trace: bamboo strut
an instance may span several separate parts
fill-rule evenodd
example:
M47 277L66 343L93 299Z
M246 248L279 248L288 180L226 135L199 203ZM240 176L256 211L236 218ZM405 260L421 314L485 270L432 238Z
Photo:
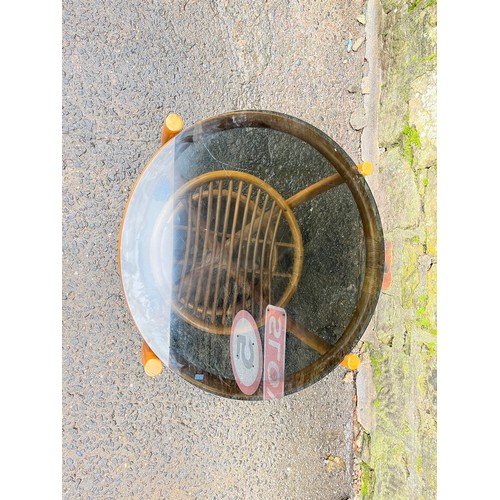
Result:
M282 213L281 209L278 213L276 222L274 228L272 239L270 246L270 250L268 272L268 279L269 299L269 303L272 304L272 276L274 276L273 268L273 257L275 249L275 243L278 229Z
M293 335L307 345L322 355L326 353L332 346L322 338L314 334L302 325L290 317L288 315L287 320L287 331Z
M180 300L182 293L182 289L185 282L185 276L189 259L188 260L190 249L191 235L191 231L190 229L192 225L192 207L190 203L188 203L188 227L187 238L183 263L180 282L178 290L178 297Z
M260 300L259 302L260 306L259 313L260 317L264 317L264 311L266 306L264 304L264 292L263 288L264 278L265 253L266 243L268 236L270 225L275 207L275 202L274 199L271 207L270 212L268 217L264 238L264 243L262 247L261 257L260 264L261 265L260 270Z
M321 338L314 334L302 325L291 318L287 316L287 332L293 335L302 342L318 352L321 355L325 354L333 346ZM360 359L357 355L350 353L344 359L341 363L341 365L351 370L357 370L360 364Z
M315 183L300 191L286 200L287 204L292 210L298 206L310 200L320 194L327 191L332 188L341 184L344 183L344 178L337 173L336 173ZM367 176L372 172L373 168L372 164L369 162L364 162L355 166L363 176Z
M259 219L259 222L257 230L256 239L258 242L264 215L269 198L269 194L266 193L263 204L261 215ZM255 282L255 275L256 263L257 251L258 245L254 245L253 259L252 264L252 278L251 283L254 284ZM254 313L255 301L255 291L252 285L252 292L251 296L252 298L251 303L252 309L251 307L252 314Z
M209 185L209 194L208 201L207 214L205 228L205 234L203 240L203 246L201 262L204 263L205 261L207 249L207 245L209 241L209 224L211 219L211 215L213 192L213 185L212 181ZM197 304L200 296L202 284L202 280L203 272L199 271L197 285L195 295L194 303ZM198 201L198 205L202 205L201 197Z
M339 174L335 173L311 185L295 194L287 199L286 203L291 210L292 210L319 195L331 189L344 183L343 177ZM372 172L373 168L372 164L369 162L363 162L356 167L364 176L368 175ZM249 229L246 227L241 230L245 239L245 234ZM269 217L268 213L265 217ZM238 233L235 237L239 237Z
M194 254L192 260L192 264L188 279L188 284L186 294L186 301L188 301L191 293L192 284L193 284L194 271L196 264L198 252L198 246L200 233L199 228L200 230L201 214L201 203L198 203L197 211L196 224L196 228L194 246ZM202 191L202 187L200 187L200 192Z
M219 285L220 281L220 277L222 265L222 261L224 252L224 248L221 248L219 260L219 265L217 270L215 290L214 289L215 294L213 302L212 315L212 322L215 323L215 311L218 300ZM231 179L229 182L228 196L227 196L225 213L222 237L221 241L225 241L227 228L229 217L231 203L232 199L232 194L233 182Z
M250 249L251 238L247 238L247 243L245 255L244 274L245 277L249 275L247 273L248 271L248 257ZM250 224L249 233L251 235L253 234L253 230L255 219L258 210L253 210ZM245 287L246 283L245 279L243 290L243 309L247 308L246 307L246 291ZM261 189L258 189L255 201L257 208L261 194ZM252 287L250 284L250 294L252 294ZM243 237L242 240L243 242Z
M330 189L343 183L344 179L337 173L323 179L299 192L286 200L287 204L292 210L298 206L310 200L320 194L329 190Z
M233 302L232 306L233 318L236 313L236 305L238 293L238 281L240 265L241 256L244 238L240 238L238 249L237 261L236 266L236 278L234 283ZM243 217L242 222L242 226L245 225L248 213L249 203L251 197L253 185L250 184L246 199ZM244 284L246 280L246 274L242 274L243 282Z
M220 208L222 199L222 182L220 179L218 189L216 213L212 249L207 284L205 292L204 303L202 317L205 318L207 313L208 302L210 290L210 285L212 281L213 272L214 268L214 263L217 250L217 238L219 223Z
M233 218L233 222L232 226L231 235L229 239L228 258L227 262L228 262L226 274L224 291L223 298L223 309L222 324L224 324L227 313L226 310L227 302L229 298L229 283L231 275L231 266L233 259L234 238L235 234L236 227L241 195L243 183L240 179Z

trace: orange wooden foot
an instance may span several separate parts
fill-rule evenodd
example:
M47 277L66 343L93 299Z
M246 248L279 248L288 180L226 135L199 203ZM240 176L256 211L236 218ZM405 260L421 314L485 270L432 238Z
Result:
M161 138L161 144L162 146L176 135L181 131L184 125L182 118L178 115L174 113L170 113L166 118L164 122L162 127Z
M371 174L373 170L373 166L372 163L368 162L363 162L359 164L358 163L357 167L360 173L364 176L370 175Z
M356 370L359 367L360 363L360 358L356 355L351 353L347 355L341 363L341 365L347 368L352 370Z
M163 367L162 363L159 359L143 339L142 346L142 362L145 372L149 376L156 376L162 373Z

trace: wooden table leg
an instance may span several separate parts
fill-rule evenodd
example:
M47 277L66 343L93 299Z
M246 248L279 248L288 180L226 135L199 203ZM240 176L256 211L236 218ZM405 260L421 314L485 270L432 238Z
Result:
M373 170L373 166L372 163L368 162L361 162L363 163L357 165L357 167L360 173L364 176L370 175L371 174Z
M163 124L161 134L161 146L162 146L176 135L182 130L184 124L182 118L178 115L174 113L170 113L166 118Z
M162 373L163 367L161 362L155 354L143 339L142 346L142 362L144 369L145 373L149 376L156 376Z
M356 355L351 353L347 355L341 363L341 365L349 369L354 371L355 370L359 367L360 363L360 358Z

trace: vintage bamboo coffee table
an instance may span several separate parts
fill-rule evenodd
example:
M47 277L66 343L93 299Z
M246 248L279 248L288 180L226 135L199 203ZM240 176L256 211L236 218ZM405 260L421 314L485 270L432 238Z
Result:
M382 230L376 205L363 176L371 172L371 164L356 165L332 139L303 121L276 112L240 111L210 118L182 131L182 120L176 115L168 115L162 130L162 146L146 167L134 186L123 217L119 246L120 271L125 298L138 328L143 336L143 360L151 375L160 371L162 362L191 383L222 396L246 399L262 399L262 387L251 395L243 394L234 380L229 357L229 337L236 312L249 311L262 333L267 304L287 309L287 343L284 390L288 394L307 386L325 375L345 359L362 335L373 313L381 287L384 259Z

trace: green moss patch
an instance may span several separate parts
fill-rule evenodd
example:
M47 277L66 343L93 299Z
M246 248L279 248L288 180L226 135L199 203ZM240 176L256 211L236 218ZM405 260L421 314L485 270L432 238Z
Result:
M360 492L363 498L372 498L373 494L374 486L374 472L363 460L361 463L361 473Z
M415 155L417 150L421 147L421 143L419 134L415 126L407 124L404 128L403 133L403 154L411 166L413 166Z

